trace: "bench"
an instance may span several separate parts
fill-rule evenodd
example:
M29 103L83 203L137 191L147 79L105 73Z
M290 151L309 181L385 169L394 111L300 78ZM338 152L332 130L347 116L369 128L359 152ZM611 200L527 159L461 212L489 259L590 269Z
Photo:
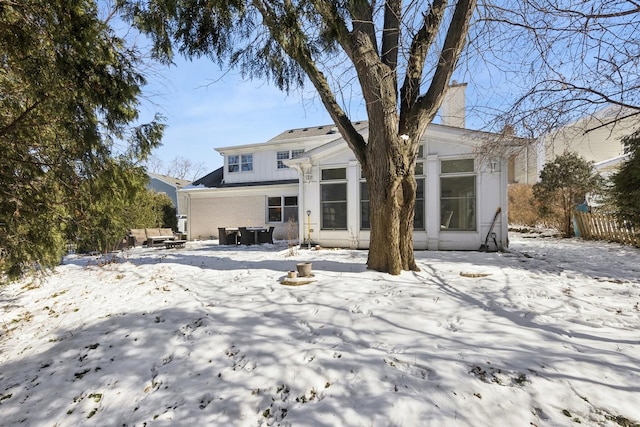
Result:
M166 240L165 239L164 244L167 249L176 248L182 248L185 246L186 240Z
M146 228L144 229L131 229L129 232L128 241L129 245L133 247L146 244L147 247L151 247L169 240L176 240L177 237L170 228Z

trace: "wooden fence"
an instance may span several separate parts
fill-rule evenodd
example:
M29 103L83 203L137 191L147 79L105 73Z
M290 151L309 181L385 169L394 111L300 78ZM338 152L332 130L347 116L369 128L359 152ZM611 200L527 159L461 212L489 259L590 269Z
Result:
M574 213L580 236L585 239L594 240L605 240L640 247L640 231L627 224L621 222L614 217L610 215L582 212L576 211Z

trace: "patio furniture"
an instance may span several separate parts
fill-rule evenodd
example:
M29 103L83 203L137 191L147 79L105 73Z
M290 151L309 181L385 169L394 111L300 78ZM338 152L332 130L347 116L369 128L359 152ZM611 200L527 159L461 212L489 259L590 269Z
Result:
M164 241L164 244L167 249L178 248L182 248L185 246L186 240L168 240Z
M237 228L218 228L219 236L219 245L238 245L238 235L239 233Z
M271 226L267 229L265 229L258 232L258 242L261 243L268 243L273 244L273 232L275 228L274 226Z
M163 243L168 240L176 240L172 230L168 228L146 228L145 231L147 239L147 247L152 247L157 244Z
M127 238L128 246L131 247L142 246L146 243L147 237L144 229L130 229Z
M240 244L245 245L250 245L255 243L255 240L254 233L247 230L247 227L239 227L240 237Z

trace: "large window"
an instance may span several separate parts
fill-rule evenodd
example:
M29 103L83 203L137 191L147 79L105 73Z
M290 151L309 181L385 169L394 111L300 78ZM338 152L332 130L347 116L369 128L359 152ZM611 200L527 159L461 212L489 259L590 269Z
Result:
M447 160L441 162L441 174L440 178L441 194L440 202L441 208L441 229L454 230L472 231L476 230L476 178L474 170L474 159L463 159L461 160Z
M331 169L323 169L321 172L321 207L322 211L321 224L321 228L327 230L347 230L347 193L346 168L333 168Z
M425 178L416 178L417 185L414 218L414 230L425 230ZM362 230L366 230L370 229L370 215L369 217L370 208L368 188L366 181L362 180L360 183L360 227Z
M287 222L289 221L298 222L298 201L297 196L286 196L282 197L276 196L278 197L268 197L268 222Z
M232 155L228 156L228 172L251 171L253 170L253 159L252 154L245 154L241 155Z
M289 168L283 162L283 160L287 160L295 157L304 152L304 149L296 149L292 150L279 151L276 153L277 165L277 169L284 169Z

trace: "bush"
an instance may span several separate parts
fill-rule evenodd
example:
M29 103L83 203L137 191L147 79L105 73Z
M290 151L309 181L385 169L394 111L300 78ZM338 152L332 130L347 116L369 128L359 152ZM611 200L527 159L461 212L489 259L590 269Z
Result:
M533 186L525 184L511 184L508 188L508 220L509 224L524 226L534 227L542 223L538 210L537 203L533 196Z
M588 162L577 154L570 152L566 152L546 164L540 174L540 181L533 186L533 195L538 204L538 211L548 224L557 227L565 237L573 236L572 214L577 205L585 200L587 194L595 192L601 187L601 179L594 169L592 162Z

